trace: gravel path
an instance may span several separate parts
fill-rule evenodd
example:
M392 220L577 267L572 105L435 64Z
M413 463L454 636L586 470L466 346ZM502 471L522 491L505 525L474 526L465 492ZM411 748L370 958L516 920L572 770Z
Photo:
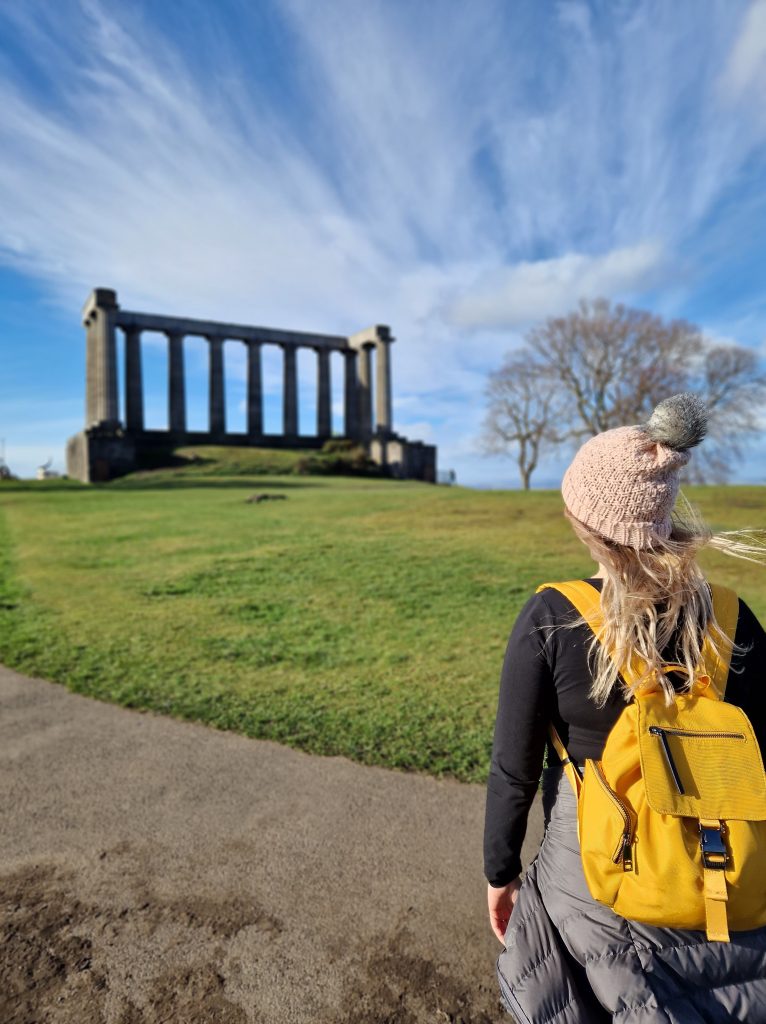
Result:
M499 1008L493 964L500 947L487 925L481 859L484 788L357 765L343 758L317 758L275 744L85 698L47 681L27 678L0 666L0 788L3 822L0 838L0 920L3 948L0 960L0 1019L6 1024L397 1024L511 1021ZM531 853L542 832L538 802L530 815Z

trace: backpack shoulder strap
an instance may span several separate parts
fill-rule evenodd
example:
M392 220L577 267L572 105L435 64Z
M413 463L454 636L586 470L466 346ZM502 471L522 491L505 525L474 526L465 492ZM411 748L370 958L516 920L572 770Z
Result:
M605 627L600 602L600 592L591 584L583 580L568 581L544 584L537 588L537 592L547 589L555 589L564 595L580 614L601 643ZM623 662L619 670L628 686L632 686L646 673L646 662L632 651L627 659L616 659L616 652L612 649L608 649L609 656L614 660Z
M538 593L546 589L554 589L563 594L583 617L597 637L603 630L603 619L600 606L600 592L590 584L582 580L574 580L562 582L543 584L536 589ZM549 724L549 735L575 795L579 799L582 781L553 723Z
M735 638L739 611L739 597L733 589L717 584L710 584L712 594L714 615L720 629L733 644ZM710 641L710 635L706 634L702 651L705 668L720 699L724 699L731 658L731 648L723 650L720 654L715 651Z
M580 792L582 784L582 779L571 758L552 721L549 725L549 737L563 767L565 773L577 799L579 799Z
M552 582L541 584L537 589L537 593L547 589L554 589L563 594L583 617L596 635L603 630L603 618L600 605L600 592L584 579L560 582Z

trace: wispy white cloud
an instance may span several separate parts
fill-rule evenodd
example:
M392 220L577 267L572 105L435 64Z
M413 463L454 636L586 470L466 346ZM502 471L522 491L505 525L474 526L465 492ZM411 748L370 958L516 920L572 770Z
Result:
M581 296L612 295L638 292L655 282L662 267L660 245L644 243L634 247L614 250L602 256L592 257L573 252L553 259L531 262L523 261L490 274L455 302L448 313L449 319L459 327L517 327L551 315L561 314L576 304Z
M766 114L763 101L766 88L766 0L753 0L742 21L739 33L729 55L721 79L721 88L727 98L733 101L741 100L745 95L757 104L762 114Z

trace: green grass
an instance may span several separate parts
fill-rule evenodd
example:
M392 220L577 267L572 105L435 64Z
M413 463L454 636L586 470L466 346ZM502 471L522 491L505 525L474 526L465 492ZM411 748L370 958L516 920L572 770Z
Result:
M314 753L345 755L359 761L483 782L486 777L499 674L508 634L518 610L539 582L590 573L592 565L564 521L558 492L481 492L409 482L340 477L180 477L171 470L97 487L59 481L0 484L0 660L14 668L57 681L80 693L288 743ZM717 528L761 524L766 487L690 489L687 493ZM712 577L737 588L762 618L766 613L766 571L713 553L704 559ZM285 494L286 500L247 505L247 495L260 491Z

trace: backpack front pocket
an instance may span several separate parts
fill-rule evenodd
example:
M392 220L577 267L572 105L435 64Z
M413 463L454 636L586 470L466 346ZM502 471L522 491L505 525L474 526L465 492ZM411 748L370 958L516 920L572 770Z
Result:
M640 701L638 730L641 765L649 806L659 814L699 819L738 820L766 820L766 787L760 751L750 723L743 711L736 706L717 701L678 697L674 706L667 708L658 701Z

